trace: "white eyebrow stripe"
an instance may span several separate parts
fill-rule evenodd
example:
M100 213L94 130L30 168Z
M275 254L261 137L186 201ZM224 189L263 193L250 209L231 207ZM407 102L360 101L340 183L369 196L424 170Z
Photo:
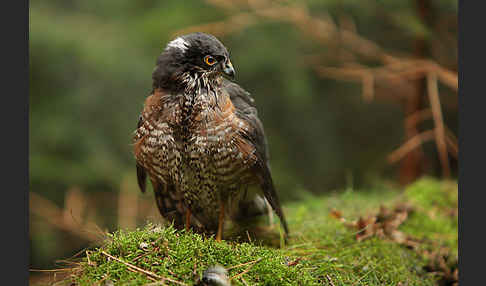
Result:
M184 52L188 49L189 43L182 38L180 37L177 38L168 43L166 49L173 48L175 48L183 51Z

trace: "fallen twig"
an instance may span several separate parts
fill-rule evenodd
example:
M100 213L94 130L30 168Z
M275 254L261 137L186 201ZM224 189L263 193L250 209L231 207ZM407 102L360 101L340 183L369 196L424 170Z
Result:
M245 286L249 286L249 285L243 277L240 277L241 280Z
M233 276L229 279L230 281L239 277L240 277L250 271L253 266L258 262L262 260L262 258L259 258L259 259L252 261L251 262L240 265L238 265L232 268L238 267L237 266L249 265L245 270L240 273Z
M125 265L133 270L144 274L150 277L151 278L155 278L161 280L163 281L161 282L167 281L180 285L185 285L187 286L187 284L171 279L172 278L163 277L157 274L147 270L141 268L129 263L124 261L109 254L104 251L101 251L102 254Z
M29 271L34 272L64 272L72 270L72 268L61 268L59 269L29 269Z
M326 276L326 277L331 286L335 286L331 278L327 273Z
M226 269L228 270L228 271L235 268L243 266L250 264L253 264L259 262L261 259L262 261L262 258L258 258L258 259L248 262L232 266Z
M230 277L229 281L230 279L230 281L239 277L247 273L252 268L254 264L253 264L248 267L242 272L231 277Z

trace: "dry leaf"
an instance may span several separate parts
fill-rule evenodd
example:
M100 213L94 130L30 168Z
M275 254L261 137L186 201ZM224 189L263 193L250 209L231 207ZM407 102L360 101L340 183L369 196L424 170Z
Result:
M342 218L342 213L339 211L335 209L333 209L332 211L331 209L330 215L331 217L336 219L339 220Z

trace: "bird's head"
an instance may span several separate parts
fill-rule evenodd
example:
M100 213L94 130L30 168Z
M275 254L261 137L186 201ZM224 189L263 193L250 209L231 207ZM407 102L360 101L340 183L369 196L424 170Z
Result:
M187 93L193 92L201 88L210 88L221 82L221 78L223 75L233 79L235 74L227 49L216 37L208 34L198 32L177 37L168 44L157 60L156 66L153 72L153 88L162 88L171 91L184 91Z

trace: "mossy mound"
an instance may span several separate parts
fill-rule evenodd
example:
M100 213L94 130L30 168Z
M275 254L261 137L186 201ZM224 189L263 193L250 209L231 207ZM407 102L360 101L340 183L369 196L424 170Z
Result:
M232 277L246 270L243 279L251 285L292 285L296 283L302 285L317 285L314 278L305 267L309 267L308 263L299 263L293 266L287 266L293 260L283 251L257 246L247 243L216 242L213 238L205 238L198 234L182 231L177 231L171 227L162 228L149 225L143 229L130 232L120 231L111 236L111 242L89 254L90 262L83 263L83 274L75 280L80 285L92 285L93 281L108 279L114 281L116 285L141 285L152 282L148 275L138 271L127 271L131 267L123 263L110 258L108 254L130 264L164 277L191 285L201 277L204 270L213 265L221 265L226 268L231 268L228 275Z
M104 245L88 252L68 280L75 285L148 285L194 285L202 276L204 270L213 265L220 265L227 269L233 285L436 285L438 280L437 272L426 271L432 257L423 255L422 249L447 248L450 257L457 257L457 210L455 215L448 212L457 207L457 184L424 179L411 186L402 192L385 188L360 192L349 190L317 198L312 196L305 200L285 205L284 210L287 214L291 235L287 245L282 248L270 247L254 237L251 243L231 241L216 242L212 237L205 237L191 232L177 231L173 228L150 225L134 231L118 231L110 235ZM398 230L420 241L420 247L413 249L395 241L374 236L360 241L356 239L358 231L345 222L356 221L359 217L376 214L381 206L389 207L404 202L413 206L413 210ZM339 211L340 219L333 218L332 211ZM279 229L273 229L277 234Z

